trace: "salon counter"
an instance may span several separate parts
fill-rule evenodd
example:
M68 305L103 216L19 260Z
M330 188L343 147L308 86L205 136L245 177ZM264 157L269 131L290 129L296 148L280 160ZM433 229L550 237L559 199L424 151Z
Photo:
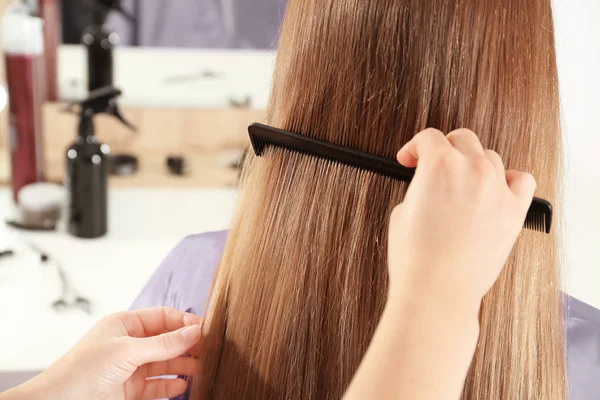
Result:
M169 190L113 189L110 193L110 234L104 238L95 240L80 240L63 233L30 233L0 230L0 241L12 241L17 251L14 257L0 259L0 392L4 374L16 371L38 371L44 369L74 345L78 339L104 315L127 309L148 278L171 249L185 236L191 233L224 229L228 226L235 200L235 190ZM56 313L50 305L60 296L61 286L55 263L60 264L79 293L92 301L92 314L88 316L82 310L76 309ZM7 216L12 207L9 189L1 188L0 193L0 211L3 220ZM50 255L50 263L42 264L35 252L29 250L32 244Z

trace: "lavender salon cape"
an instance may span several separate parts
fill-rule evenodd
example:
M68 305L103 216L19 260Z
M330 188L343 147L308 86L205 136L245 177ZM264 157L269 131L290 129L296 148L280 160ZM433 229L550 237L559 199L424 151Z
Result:
M132 309L160 306L168 306L186 311L202 314L208 297L211 283L227 237L227 232L216 232L187 237L171 252L150 279L141 293L132 305ZM600 400L600 311L569 296L566 302L567 352L569 387L569 400ZM186 400L188 396L182 396L181 400Z

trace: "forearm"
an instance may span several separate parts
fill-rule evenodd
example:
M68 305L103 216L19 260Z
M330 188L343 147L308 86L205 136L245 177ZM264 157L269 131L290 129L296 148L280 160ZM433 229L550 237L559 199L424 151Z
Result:
M346 395L345 400L373 398L380 400L399 399L430 400L459 399L463 389L466 376L475 351L479 333L479 326L475 307L468 312L452 310L430 298L416 300L411 303L400 299L390 298L368 351Z
M35 399L39 399L39 396L36 397L36 394L32 392L32 389L28 383L26 383L2 393L0 393L0 400L16 400Z
M28 382L0 394L0 400L20 400L31 399L33 400L42 399L42 396L38 393L36 393L36 390L31 383L32 382Z
M0 400L62 400L65 398L62 393L59 383L46 378L44 374L42 374L23 384L0 394Z

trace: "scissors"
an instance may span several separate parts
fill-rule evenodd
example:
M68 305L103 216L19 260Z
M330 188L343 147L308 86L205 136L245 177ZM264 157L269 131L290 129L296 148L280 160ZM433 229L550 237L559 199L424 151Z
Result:
M61 285L61 295L57 300L52 303L52 307L55 311L60 312L66 311L66 310L79 308L88 315L92 315L91 303L88 299L80 295L76 290L69 280L63 268L57 264L57 268Z
M61 285L61 294L59 298L52 303L52 308L57 312L63 312L72 309L80 309L88 315L92 315L92 304L90 300L80 294L68 278L64 268L57 262L55 262L56 267ZM40 255L40 260L43 264L47 264L51 260L49 255L40 249L33 243L29 243L30 248Z

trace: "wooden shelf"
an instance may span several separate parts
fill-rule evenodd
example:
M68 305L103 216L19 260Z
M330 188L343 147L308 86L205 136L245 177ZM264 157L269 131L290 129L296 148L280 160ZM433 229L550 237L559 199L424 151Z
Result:
M121 111L138 128L138 132L131 132L112 117L99 115L96 120L96 132L100 141L109 145L113 154L128 154L137 156L140 162L138 173L130 177L111 177L111 186L118 187L232 187L237 183L238 171L231 167L236 155L249 146L247 127L251 122L261 121L264 111L247 109L189 109L125 108ZM46 179L50 181L61 182L65 174L65 151L75 139L78 122L77 116L64 113L62 104L49 103L44 106L44 146ZM0 185L7 185L10 180L9 153L5 127L0 138ZM170 174L166 165L166 158L170 155L184 156L189 163L186 177L178 177Z

